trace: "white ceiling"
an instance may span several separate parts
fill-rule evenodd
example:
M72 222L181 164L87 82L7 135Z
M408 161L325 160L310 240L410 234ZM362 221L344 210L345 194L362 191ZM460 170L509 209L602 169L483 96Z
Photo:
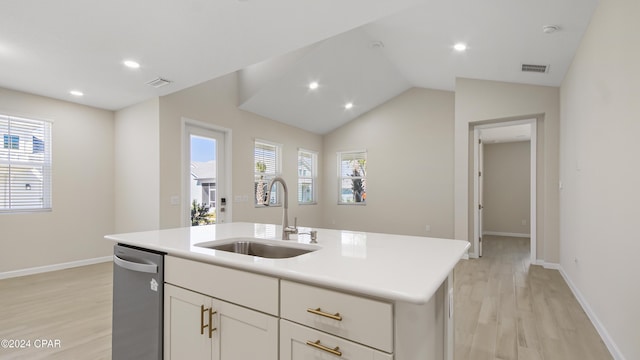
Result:
M0 5L0 87L13 89L112 110L117 110L155 96L165 95L235 71L244 67L288 52L365 24L418 3L424 0L333 0L311 1L289 0L110 0L106 1L88 0L1 0ZM174 82L158 90L145 84L159 76ZM121 64L125 58L141 62L141 68L134 72ZM86 94L81 98L74 98L68 94L74 88Z
M78 0L39 1L35 0L3 0L0 4L0 86L112 110L116 110L155 96L165 95L228 73L242 69L242 108L320 134L330 131L413 86L454 91L456 77L462 77L543 85L559 86L570 64L598 0L548 0L526 1L500 0L334 0L312 1L286 0L194 0L182 1L160 0L112 1ZM548 74L527 74L520 71L521 63L551 65ZM172 80L172 84L156 90L145 83L159 76ZM143 67L135 71L122 67L124 58L139 61ZM469 44L466 53L453 52L452 45L460 41ZM562 30L553 34L543 34L542 25L558 25ZM306 87L310 80L317 80L321 87L312 93ZM81 98L74 98L67 93L77 88L86 94ZM342 107L346 101L354 101L354 108L346 112ZM371 47L372 41L381 41L385 47Z
M253 91L252 96L242 99L240 108L321 134L328 132L390 99L411 87L418 87L454 91L456 78L461 77L559 87L571 62L598 0L548 0L526 1L498 0L439 0L429 1L311 46L305 54L287 62L286 70L262 83L260 91ZM521 64L549 65L548 73L522 73ZM452 46L459 42L467 43L468 49L463 53L456 52ZM544 34L544 25L557 25L561 30L551 34ZM311 93L306 87L311 80L318 81L322 87ZM259 71L251 68L241 72L242 78L256 76ZM346 111L342 106L348 101L353 101L354 108ZM277 59L270 59L271 66L260 68L269 73ZM372 48L372 42L380 42L385 46Z

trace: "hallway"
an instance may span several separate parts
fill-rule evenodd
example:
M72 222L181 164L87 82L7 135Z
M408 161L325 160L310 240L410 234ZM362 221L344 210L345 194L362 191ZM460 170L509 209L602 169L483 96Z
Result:
M484 256L479 259L462 260L455 268L455 331L456 337L455 360L507 359L528 360L603 360L612 358L594 327L558 271L530 265L529 238L484 236Z

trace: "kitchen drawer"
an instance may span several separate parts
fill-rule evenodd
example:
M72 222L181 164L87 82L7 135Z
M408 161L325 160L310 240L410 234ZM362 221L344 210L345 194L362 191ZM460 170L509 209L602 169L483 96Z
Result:
M392 360L393 356L389 354L340 338L303 326L284 320L280 320L280 360L311 359L333 359L356 360Z
M310 327L373 347L389 353L393 352L393 309L391 304L362 297L356 296L298 283L281 280L281 317ZM329 316L333 314L339 314L335 319Z
M275 278L243 271L165 255L165 282L233 303L247 307L273 315L278 316L279 290L278 284L279 280Z

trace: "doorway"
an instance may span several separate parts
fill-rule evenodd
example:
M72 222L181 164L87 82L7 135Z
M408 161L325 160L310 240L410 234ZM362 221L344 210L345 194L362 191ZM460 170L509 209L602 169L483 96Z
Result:
M228 171L227 167L230 162L227 156L230 131L207 124L189 120L183 120L183 200L184 225L196 226L220 223L230 221L230 214L226 195L229 191Z
M530 175L529 200L530 252L531 263L535 263L537 246L536 241L536 180L537 158L536 153L537 143L537 119L528 119L473 126L474 138L474 222L474 252L470 254L470 257L478 258L482 256L483 246L483 237L486 233L483 227L484 207L483 197L484 191L483 163L484 147L487 139L492 138L493 140L502 138L504 140L510 138L511 141L523 141L528 139L530 144Z

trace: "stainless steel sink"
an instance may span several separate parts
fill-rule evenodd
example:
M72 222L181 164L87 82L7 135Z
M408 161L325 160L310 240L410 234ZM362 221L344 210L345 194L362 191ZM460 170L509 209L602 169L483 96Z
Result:
M317 249L312 249L302 248L283 246L258 242L247 240L239 240L221 244L211 243L196 244L196 246L217 250L242 254L265 258L289 258L294 257L315 251Z

